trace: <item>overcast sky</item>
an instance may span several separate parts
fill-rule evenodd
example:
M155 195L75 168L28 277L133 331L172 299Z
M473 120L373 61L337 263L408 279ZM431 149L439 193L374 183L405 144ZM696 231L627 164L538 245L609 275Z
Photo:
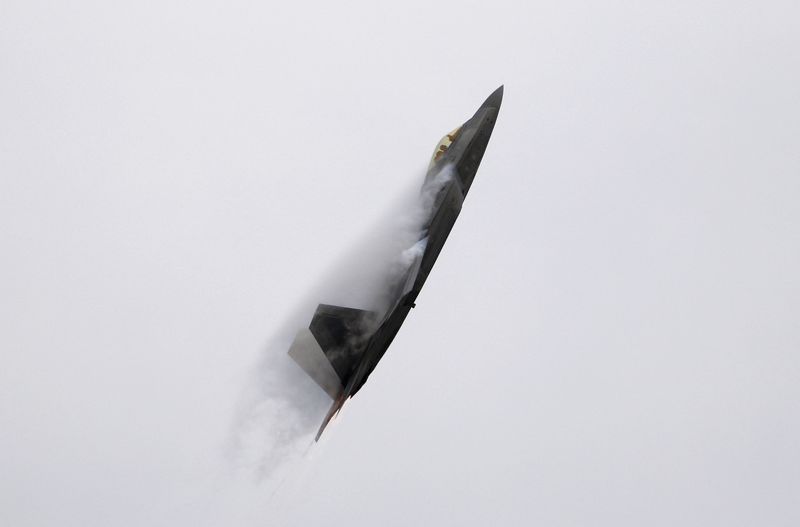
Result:
M453 2L148 2L2 0L0 4L0 523L4 526L306 526L311 525L798 526L800 517L800 4L793 2ZM264 370L270 344L330 280L374 226L386 222L401 195L420 183L437 140L469 117L500 83L507 89L494 134L458 221L412 313L379 367L317 446L266 472L260 460L276 453L252 439L244 456L233 443L244 395Z

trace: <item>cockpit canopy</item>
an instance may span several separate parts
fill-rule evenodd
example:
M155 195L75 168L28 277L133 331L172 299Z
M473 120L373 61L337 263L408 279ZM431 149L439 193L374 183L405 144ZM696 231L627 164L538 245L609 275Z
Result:
M444 136L439 142L436 147L432 156L429 164L429 168L440 159L443 154L445 153L452 143L457 137L462 127L458 127L449 133Z

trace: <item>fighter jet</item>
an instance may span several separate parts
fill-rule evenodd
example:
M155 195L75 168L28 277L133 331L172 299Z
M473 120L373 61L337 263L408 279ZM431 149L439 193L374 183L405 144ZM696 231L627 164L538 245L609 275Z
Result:
M389 347L415 302L461 210L463 202L470 188L491 136L503 97L503 85L490 95L471 118L461 126L443 137L436 147L427 171L421 194L428 200L417 242L407 253L412 256L404 269L389 281L387 288L385 307L377 312L348 307L320 304L317 308L309 327L299 331L287 354L332 398L333 402L318 431L315 440L319 439L325 428L347 400L360 390Z

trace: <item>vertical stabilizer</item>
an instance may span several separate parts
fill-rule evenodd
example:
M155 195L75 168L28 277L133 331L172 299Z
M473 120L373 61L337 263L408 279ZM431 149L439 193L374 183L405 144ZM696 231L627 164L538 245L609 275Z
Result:
M289 356L335 401L338 398L343 388L339 377L314 336L309 329L305 328L299 331L288 352Z

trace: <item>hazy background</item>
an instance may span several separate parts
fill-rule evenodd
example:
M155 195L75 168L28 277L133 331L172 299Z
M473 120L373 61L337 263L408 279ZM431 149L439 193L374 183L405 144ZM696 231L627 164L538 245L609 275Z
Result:
M243 1L53 2L0 1L0 524L7 526L605 525L796 526L800 520L800 8L796 2L530 2L260 3ZM415 309L370 381L307 456L258 483L259 456L239 455L230 441L242 400L275 333L374 223L384 221L397 197L419 183L437 139L468 118L487 95L503 82L507 91L495 132L462 213Z

